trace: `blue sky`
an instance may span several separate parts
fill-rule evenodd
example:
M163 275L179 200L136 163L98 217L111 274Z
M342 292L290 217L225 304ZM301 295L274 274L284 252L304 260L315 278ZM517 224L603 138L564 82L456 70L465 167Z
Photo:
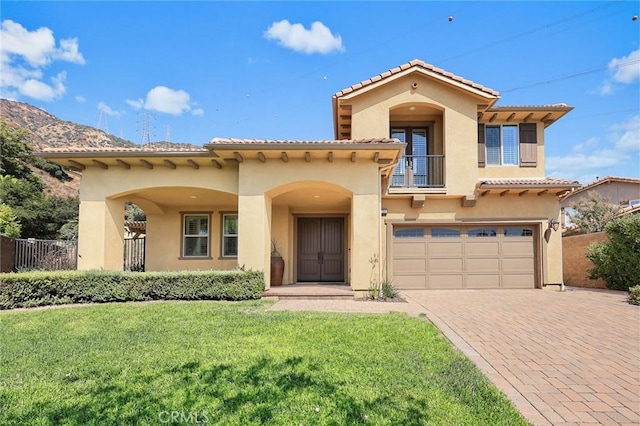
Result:
M608 175L640 177L640 21L632 18L640 14L638 1L584 2L74 2L1 2L0 95L40 107L64 120L94 126L137 143L142 141L142 123L147 112L151 115L151 141L187 142L199 145L215 137L316 140L333 138L331 96L341 89L416 58L501 92L500 105L538 105L564 102L576 109L546 130L547 175L575 179L585 183Z

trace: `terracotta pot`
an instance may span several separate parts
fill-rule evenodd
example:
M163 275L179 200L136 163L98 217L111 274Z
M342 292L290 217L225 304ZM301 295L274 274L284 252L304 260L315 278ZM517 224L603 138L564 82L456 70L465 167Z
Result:
M271 272L270 276L271 286L278 286L282 285L283 280L284 268L285 264L283 258L279 256L271 256Z

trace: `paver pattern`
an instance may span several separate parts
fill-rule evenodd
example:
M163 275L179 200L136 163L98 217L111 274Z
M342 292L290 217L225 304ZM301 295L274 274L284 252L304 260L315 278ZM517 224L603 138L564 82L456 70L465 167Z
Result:
M423 307L429 318L453 344L463 351L502 392L506 394L529 421L536 425L640 425L640 308L627 304L624 292L573 289L563 292L544 290L508 290L406 291L405 295L409 301Z
M535 425L640 425L640 308L626 303L626 293L601 290L569 289L563 292L547 290L447 290L407 291L403 293L408 303L383 303L348 300L281 300L272 306L272 310L292 310L370 313L403 312L416 316L424 312L447 338L478 366L485 375L508 397L527 419Z

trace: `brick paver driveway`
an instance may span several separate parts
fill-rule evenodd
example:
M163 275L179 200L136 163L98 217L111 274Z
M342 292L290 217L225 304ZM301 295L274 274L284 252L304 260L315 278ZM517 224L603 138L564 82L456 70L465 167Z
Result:
M422 306L436 326L481 369L490 380L509 397L528 420L537 425L603 424L608 425L640 425L640 308L626 304L624 293L570 289L565 292L545 290L508 290L404 291L406 298Z

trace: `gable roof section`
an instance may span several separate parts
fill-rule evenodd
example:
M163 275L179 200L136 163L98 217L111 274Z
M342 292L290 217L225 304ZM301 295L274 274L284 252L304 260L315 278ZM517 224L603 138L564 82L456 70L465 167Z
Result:
M600 185L604 184L608 184L616 182L638 184L640 189L640 178L622 177L609 176L597 180L589 184L582 186L563 196L563 200L565 200L580 193L591 190Z
M499 92L459 76L418 59L414 60L391 69L340 91L335 94L333 98L340 98L351 97L364 91L385 83L390 80L403 76L412 72L417 71L442 81L476 93L486 97L495 98L499 97Z

